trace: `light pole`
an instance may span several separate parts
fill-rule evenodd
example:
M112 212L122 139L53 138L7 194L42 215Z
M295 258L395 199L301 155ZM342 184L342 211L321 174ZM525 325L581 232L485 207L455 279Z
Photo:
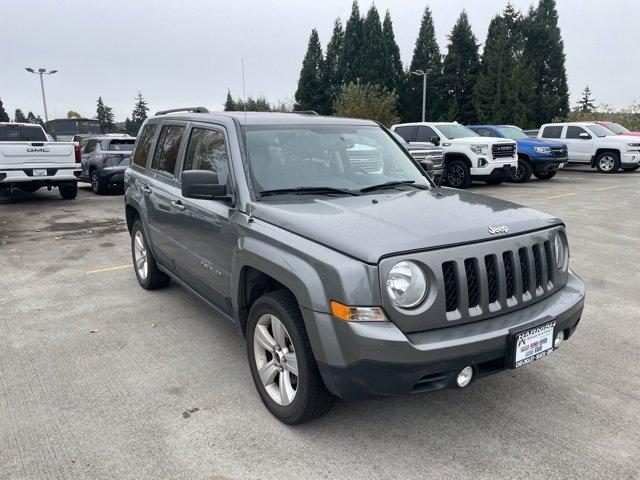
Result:
M57 73L57 70L52 70L48 71L44 68L39 68L36 72L36 70L32 68L27 67L24 69L30 73L39 75L40 79L41 87L45 118L45 122L48 122L48 113L47 109L45 93L43 79L43 75L48 74L53 74Z
M423 78L423 93L422 114L422 122L425 122L426 106L426 90L427 74L431 72L431 69L425 71L421 70L417 70L410 72L415 75L422 76Z

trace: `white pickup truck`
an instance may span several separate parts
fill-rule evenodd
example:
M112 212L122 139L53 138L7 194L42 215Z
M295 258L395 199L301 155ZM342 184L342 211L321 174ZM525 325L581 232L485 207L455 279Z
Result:
M481 137L470 129L456 122L417 122L394 125L390 128L410 143L419 142L430 142L442 148L444 155L444 183L450 187L463 188L470 186L472 180L480 180L493 185L501 183L509 177L512 171L518 167L517 143L513 140L497 137Z
M77 194L77 182L81 172L79 144L72 142L49 142L43 129L40 125L17 123L4 123L0 124L0 189L19 189L26 192L34 192L40 188L45 187L49 189L57 186L62 199L74 199Z

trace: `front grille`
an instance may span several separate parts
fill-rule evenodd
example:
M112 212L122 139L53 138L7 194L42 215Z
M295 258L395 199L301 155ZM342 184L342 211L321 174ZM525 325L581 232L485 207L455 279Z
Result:
M349 152L349 162L352 170L361 171L372 173L379 171L382 167L382 159L379 153L373 152L369 153L355 152Z
M542 287L542 267L540 257L540 250L538 245L534 245L532 248L533 253L535 276L536 287Z
M455 262L446 262L442 265L446 300L446 311L451 312L456 310L458 302L457 297L457 280Z
M498 143L493 145L492 146L492 154L493 158L512 157L515 155L516 149L516 143Z
M441 150L411 150L409 152L416 161L431 160L435 168L442 166L443 162L443 154Z
M546 263L546 269L548 281L552 281L552 272L554 271L552 265L553 265L552 258L551 250L549 241L545 241L544 244L544 248Z
M480 301L480 289L479 282L478 271L475 258L470 258L465 260L465 269L467 281L468 300L468 304L470 308L476 307Z
M564 160L568 158L568 154L567 147L551 147L551 152L554 157L554 158Z
M486 255L485 258L485 265L487 274L488 288L488 297L489 303L493 303L497 301L498 297L498 284L497 271L496 260L493 255Z
M506 290L506 294L507 298L512 298L515 294L515 284L514 269L512 257L511 252L503 252L503 260L505 271Z

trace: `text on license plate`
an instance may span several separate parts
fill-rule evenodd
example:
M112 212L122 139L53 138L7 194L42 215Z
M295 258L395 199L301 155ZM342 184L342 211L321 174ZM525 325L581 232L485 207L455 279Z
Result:
M33 176L47 176L47 169L34 169L33 172Z
M514 366L517 368L550 354L553 350L554 329L557 322L553 321L514 335L515 337L515 351Z

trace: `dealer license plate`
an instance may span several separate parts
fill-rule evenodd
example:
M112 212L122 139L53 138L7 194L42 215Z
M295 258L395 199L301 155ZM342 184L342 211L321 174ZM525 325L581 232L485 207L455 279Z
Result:
M518 368L548 355L553 352L554 329L557 322L553 321L515 334L513 340L514 344L513 349L514 352L513 363L514 368Z
M47 170L45 169L34 169L33 172L33 176L38 177L48 176L47 175Z
M565 163L560 163L559 168L563 168L565 165Z

